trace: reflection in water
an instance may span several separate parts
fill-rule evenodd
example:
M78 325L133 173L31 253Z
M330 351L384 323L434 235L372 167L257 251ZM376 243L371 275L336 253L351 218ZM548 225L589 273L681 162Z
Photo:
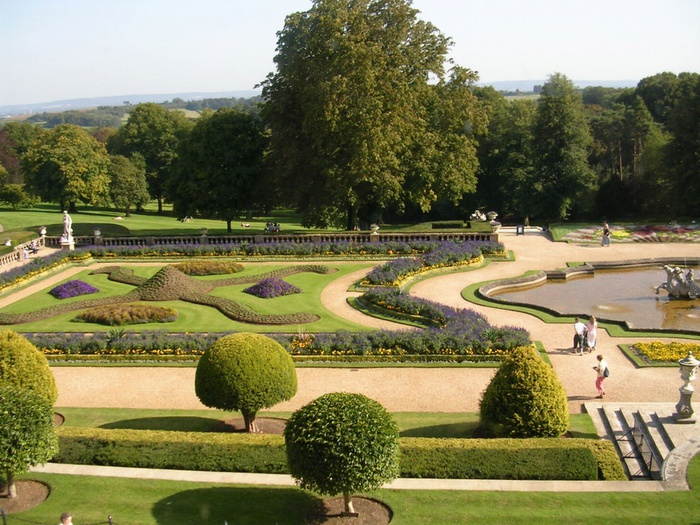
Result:
M666 272L661 268L638 268L628 270L596 271L594 277L584 277L561 281L552 281L526 289L510 292L491 294L501 300L530 304L549 308L562 314L577 315L594 315L603 319L625 321L633 328L655 328L700 331L700 299L692 300L670 300L663 289L657 296L654 289L666 279Z

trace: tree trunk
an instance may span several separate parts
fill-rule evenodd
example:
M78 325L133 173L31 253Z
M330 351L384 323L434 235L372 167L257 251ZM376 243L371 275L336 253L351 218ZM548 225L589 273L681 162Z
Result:
M230 234L232 233L232 219L227 219L226 224L227 222L227 233Z
M350 231L354 230L355 225L357 218L357 211L355 207L350 203L348 203L347 212L347 230Z
M8 498L12 499L17 497L17 492L13 472L8 470L6 473L6 481L8 489Z
M157 199L158 209L157 213L158 215L162 215L163 211L163 203L162 196L158 196Z
M125 217L127 217L127 218L131 216L130 213L130 208L128 205L125 210Z
M256 412L244 412L243 415L244 420L246 429L246 432L251 433L258 433L259 431L255 421L256 416Z
M76 205L74 201L70 201L72 202L69 202L69 213L73 214L77 213L77 210Z
M344 499L344 510L342 514L345 515L356 515L352 501L352 496L349 492L345 492L343 493Z

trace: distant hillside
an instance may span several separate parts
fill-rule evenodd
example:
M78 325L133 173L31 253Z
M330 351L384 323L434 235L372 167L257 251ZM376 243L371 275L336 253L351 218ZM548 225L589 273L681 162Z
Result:
M532 92L535 85L541 86L546 82L546 78L539 80L525 80L507 81L485 82L479 82L478 86L492 86L498 91L502 91L513 92L518 90L524 92ZM583 88L593 86L597 86L615 88L621 88L636 87L639 81L637 80L622 80L606 81L584 80L573 80L574 85L579 88Z
M188 101L209 98L248 98L260 95L260 90L244 90L246 91L177 93L173 94L127 95L64 100L40 103L16 105L0 106L0 117L7 115L21 115L46 112L58 112L103 106L122 106L127 102L132 105L148 102L161 103L178 98Z
M127 102L132 105L147 102L161 103L179 98L186 101L216 98L250 98L261 94L260 90L246 90L244 91L214 92L203 92L139 95L128 95L75 99L29 104L0 106L0 117L12 115L22 115L46 112L58 112L103 106L121 106ZM519 80L513 81L479 82L479 86L492 86L499 91L513 92L518 90L524 92L532 92L535 85L543 85L547 80ZM632 80L605 81L573 80L574 84L580 88L595 86L618 88L636 87L638 81Z

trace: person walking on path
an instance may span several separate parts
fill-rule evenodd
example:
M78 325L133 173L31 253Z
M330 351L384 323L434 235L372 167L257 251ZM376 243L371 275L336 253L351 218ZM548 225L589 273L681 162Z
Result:
M597 356L598 364L592 368L597 372L597 376L595 384L598 394L597 399L602 399L605 395L604 381L609 374L607 362L604 359L602 353Z
M610 246L611 238L611 232L609 226L607 222L604 222L603 227L603 231L602 235L601 244L604 248Z
M598 327L596 318L592 315L589 320L586 326L586 345L588 348L588 352L591 353L595 349L597 341L597 327Z
M579 317L575 317L574 330L575 332L573 342L574 344L573 349L573 353L577 353L577 349L580 350L580 355L583 355L585 340L587 336L586 331L586 326L580 321Z

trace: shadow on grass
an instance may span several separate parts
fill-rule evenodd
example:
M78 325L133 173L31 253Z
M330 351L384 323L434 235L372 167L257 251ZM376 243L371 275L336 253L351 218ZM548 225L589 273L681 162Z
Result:
M400 432L400 437L413 437L436 438L471 438L479 425L478 421L471 423L457 423L420 427L404 430Z
M101 425L99 428L112 429L155 430L194 432L206 432L213 431L216 427L221 425L222 421L218 419L201 417L187 416L169 416L167 417L157 417L130 419L112 422Z
M226 523L240 525L279 524L279 525L304 524L306 513L321 500L300 489L232 486L189 490L176 493L155 503L152 509L152 513L157 522L162 525L187 524L191 525L218 524Z

